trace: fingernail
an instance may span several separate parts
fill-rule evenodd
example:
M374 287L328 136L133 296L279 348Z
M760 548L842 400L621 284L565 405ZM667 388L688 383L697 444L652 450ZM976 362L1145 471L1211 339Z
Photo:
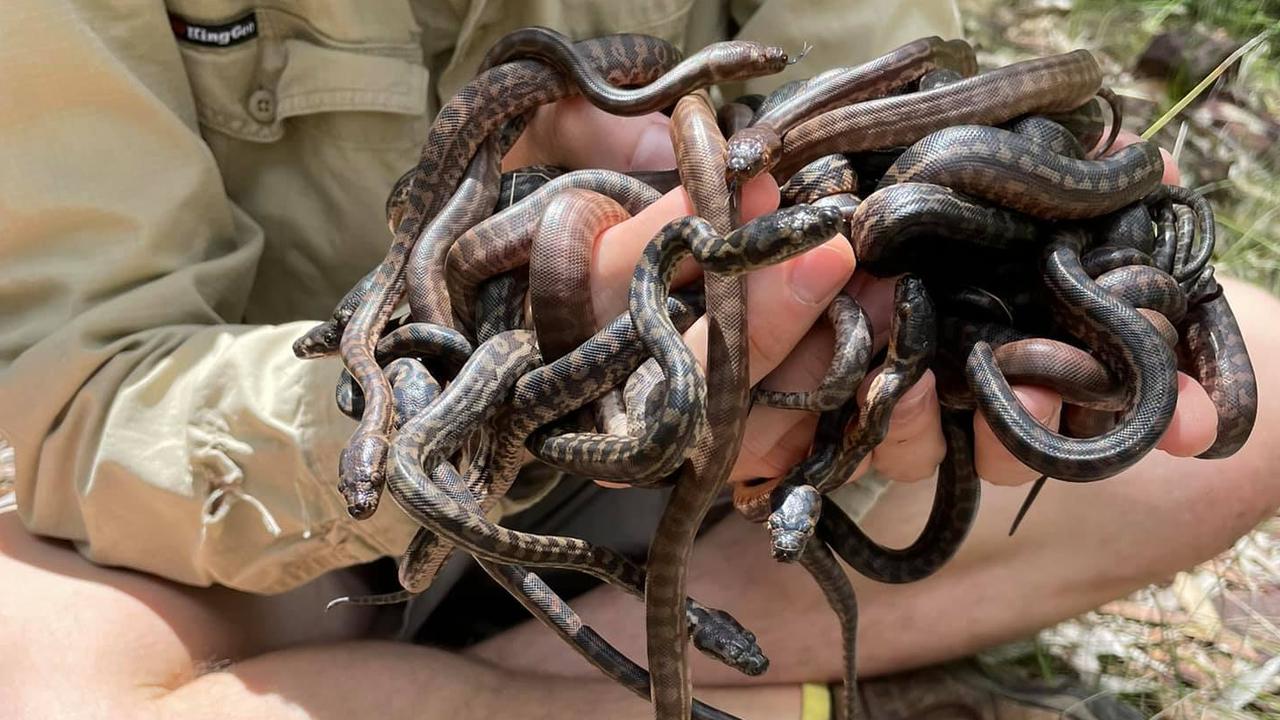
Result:
M800 256L792 267L790 275L790 282L794 297L803 304L814 305L827 302L843 285L848 269L839 252L824 245Z
M656 122L651 124L643 131L634 150L630 165L631 169L636 171L647 170L664 170L674 168L676 164L676 160L667 123Z

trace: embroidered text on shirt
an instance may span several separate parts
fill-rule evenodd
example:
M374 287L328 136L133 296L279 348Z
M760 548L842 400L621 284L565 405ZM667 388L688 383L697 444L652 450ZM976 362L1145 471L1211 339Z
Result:
M258 29L255 13L251 12L242 17L229 22L218 24L206 24L193 22L172 13L168 14L174 35L180 40L194 44L212 47L228 47L236 45L256 37Z

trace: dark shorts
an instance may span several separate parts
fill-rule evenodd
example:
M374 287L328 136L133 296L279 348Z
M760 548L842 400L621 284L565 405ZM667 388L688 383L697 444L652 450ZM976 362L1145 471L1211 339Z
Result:
M503 519L503 527L541 534L567 535L606 545L643 564L652 534L671 489L608 489L578 478L566 477L532 507ZM461 648L490 637L529 618L528 613L500 587L465 553L455 553L426 592L414 598L403 610L399 639L442 647ZM536 572L563 598L568 599L600 585L600 581L580 573L544 567ZM727 493L708 519L707 528L730 509Z

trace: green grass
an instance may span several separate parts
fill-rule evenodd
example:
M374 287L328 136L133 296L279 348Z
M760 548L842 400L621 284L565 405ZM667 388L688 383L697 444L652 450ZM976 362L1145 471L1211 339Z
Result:
M1187 0L1077 0L1067 20L1075 29L1094 28L1098 49L1117 58L1136 58L1155 34L1165 31L1197 31L1231 38L1235 42L1256 45L1226 82L1219 80L1196 88L1205 78L1175 77L1165 85L1162 96L1150 97L1152 115L1172 112L1185 97L1206 89L1205 100L1229 93L1243 109L1268 122L1280 114L1280 43L1276 32L1280 25L1280 0L1212 0L1204 3ZM1280 294L1280 179L1280 150L1245 147L1200 114L1184 110L1152 137L1166 147L1172 147L1184 122L1195 141L1195 148L1179 157L1186 184L1204 193L1213 202L1218 218L1218 244L1215 261L1219 271L1263 285Z
M1177 158L1184 185L1197 189L1212 201L1218 220L1216 263L1218 272L1255 282L1280 295L1280 146L1224 130L1225 122L1205 109L1211 107L1231 111L1275 134L1280 115L1280 0L1209 0L1075 0L1065 12L1043 3L1001 3L994 0L960 0L967 32L990 66L1081 47L1091 50L1103 65L1109 83L1126 98L1126 128L1140 135L1191 93L1205 78L1174 78L1164 83L1141 80L1129 75L1135 62L1154 36L1163 31L1196 32L1230 38L1239 43L1257 43L1224 76L1206 84L1196 101L1176 111L1150 138L1169 150L1181 146Z
M1146 140L1151 138L1197 99L1227 71L1235 66L1240 60L1256 50L1263 49L1263 45L1274 33L1274 27L1255 36L1232 53L1174 103L1175 104L1141 134L1142 139Z
M1074 11L1084 13L1108 11L1115 9L1132 13L1138 19L1145 34L1154 34L1163 30L1200 26L1223 32L1228 36L1241 41L1267 31L1280 23L1280 0L1076 0ZM1274 48L1270 51L1273 57L1280 57L1280 49Z

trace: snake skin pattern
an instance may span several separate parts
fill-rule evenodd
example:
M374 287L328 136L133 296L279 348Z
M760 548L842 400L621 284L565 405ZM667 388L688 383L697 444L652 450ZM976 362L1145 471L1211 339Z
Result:
M1218 413L1218 440L1201 458L1229 457L1247 441L1256 417L1256 379L1236 320L1214 276L1215 223L1211 205L1195 190L1160 185L1164 162L1153 144L1138 142L1111 153L1124 111L1089 52L1077 51L978 72L973 49L962 41L923 37L858 67L833 68L715 108L707 89L718 82L768 76L801 59L756 42L715 43L685 58L665 41L632 33L576 41L545 28L523 28L500 39L434 121L417 162L391 187L384 210L393 237L386 256L293 349L300 359L342 354L335 401L358 425L340 459L338 488L357 520L374 512L384 489L420 527L399 561L400 591L334 602L362 605L402 602L428 587L454 550L466 552L522 605L604 675L652 702L659 720L733 717L693 699L686 643L746 674L761 674L769 665L754 635L728 614L687 598L688 565L696 535L738 456L752 403L818 415L808 455L781 477L735 485L734 505L769 533L774 558L803 566L841 622L845 714L857 712L856 662L857 602L845 568L880 582L913 582L933 574L953 556L972 527L981 494L973 454L973 419L979 411L1011 454L1042 473L1015 520L1015 527L1048 479L1087 482L1115 476L1150 452L1172 420L1179 368L1204 385ZM831 364L811 389L781 391L770 377L751 387L745 274L801 254L839 235L849 239L860 269L882 277L898 276L882 366L861 398L856 391L878 359L870 318L852 297L840 292L824 312L835 339ZM946 451L925 529L905 548L888 548L871 538L829 498L884 439L894 406L928 368L936 376ZM673 485L644 567L602 544L506 529L490 515L531 456L556 471L639 486ZM499 161L533 122L538 107L576 94L618 116L670 110L677 169L634 173L535 166L500 175ZM649 672L607 643L533 571L539 567L568 568L594 577L644 601ZM663 225L638 257L622 315L597 323L597 296L614 290L591 287L595 240L680 185L694 210ZM742 185L766 171L780 182L780 208L744 224L737 215ZM1046 387L1065 401L1059 432L1042 426L1018 403L1013 384ZM708 340L705 372L682 336L702 314ZM702 280L673 291L676 266L691 258L701 268Z
M804 121L835 106L882 96L895 88L904 86L934 68L945 67L967 76L977 71L973 48L961 41L945 41L935 36L908 43L881 57L854 68L837 68L811 79L789 96L766 105L751 126L738 132L729 140L727 169L734 181L741 183L771 168L779 158L786 133Z
M835 152L849 152L909 145L937 130L960 124L996 124L1027 114L1073 110L1086 102L1100 89L1101 73L1094 58L1085 50L1017 63L928 91L864 101L827 111L800 124L783 138L783 158L774 170L775 176L784 179L815 158Z

